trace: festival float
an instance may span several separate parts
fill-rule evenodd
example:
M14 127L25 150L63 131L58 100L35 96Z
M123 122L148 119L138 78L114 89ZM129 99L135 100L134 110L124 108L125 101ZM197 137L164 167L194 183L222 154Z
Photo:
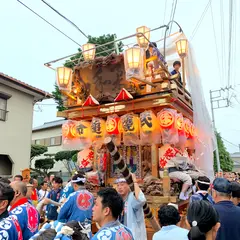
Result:
M204 166L209 167L206 163L208 157L206 153L207 145L210 140L206 138L207 127L204 131L199 115L204 116L205 103L198 101L201 94L201 84L197 76L196 65L191 54L190 45L181 28L177 32L167 36L169 25L165 25L151 30L144 26L137 29L133 35L101 45L96 45L88 43L82 46L82 57L75 64L73 69L62 66L56 67L57 82L66 110L57 113L57 117L62 117L68 120L62 125L62 143L64 148L70 150L79 150L78 157L78 168L85 171L93 193L101 187L114 186L115 179L123 175L129 184L132 191L134 187L130 173L135 173L142 189L147 199L144 209L149 236L159 228L157 221L157 211L160 205L168 202L178 204L180 211L186 209L187 201L180 201L178 197L179 193L179 185L178 180L170 179L165 167L168 160L179 154L189 159L199 167ZM175 59L181 61L182 67L181 82L179 73L171 75L170 70ZM106 56L102 58L101 53L96 54L96 49L102 49L113 42L116 47ZM153 31L160 30L165 27L165 37L161 40L153 42L151 35ZM123 52L119 52L116 42L127 40L135 41L133 45L128 45ZM59 60L55 60L44 65L50 68ZM191 91L191 95L186 87L186 82ZM193 98L193 93L198 94L198 98ZM209 124L206 118L204 125ZM193 114L197 109L198 115Z

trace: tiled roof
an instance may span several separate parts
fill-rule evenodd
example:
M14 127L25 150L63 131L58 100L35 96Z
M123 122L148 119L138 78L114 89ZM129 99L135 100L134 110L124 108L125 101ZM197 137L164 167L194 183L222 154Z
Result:
M33 92L37 93L46 97L47 98L52 98L52 95L49 93L37 88L30 85L19 80L5 74L0 72L0 77L1 77L12 82L17 85L21 86Z
M32 132L37 131L41 130L55 127L60 126L68 120L62 119L60 120L58 120L44 123L43 125L35 127L31 130L34 131Z
M240 152L236 152L229 155L232 157L233 158L240 158Z

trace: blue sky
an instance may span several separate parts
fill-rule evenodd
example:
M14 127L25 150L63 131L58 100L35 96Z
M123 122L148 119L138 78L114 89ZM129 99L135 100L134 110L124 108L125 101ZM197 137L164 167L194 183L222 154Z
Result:
M15 0L9 0L0 2L1 11L0 20L1 24L0 53L0 71L34 86L52 92L55 80L55 72L43 66L44 63L76 52L78 46L41 20ZM169 22L172 5L172 0L153 0L149 2L141 0L122 1L98 0L87 1L71 0L48 0L48 2L76 24L87 34L94 36L111 33L116 33L119 38L132 34L138 26L145 25L154 28L163 24L165 4L166 3L165 23ZM228 31L229 15L228 1L220 0L212 0L212 9L216 34L216 43L214 36L211 11L210 6L192 41L195 50L197 62L201 75L205 98L209 108L209 91L227 86ZM215 110L216 126L224 138L236 145L240 144L240 127L239 123L240 113L240 104L232 98L232 107ZM209 0L178 0L175 18L182 27L187 36L190 40L194 30ZM84 44L87 40L78 31L39 0L21 0L27 5L33 9L80 44ZM40 105L35 107L34 118L34 126L56 119L55 105ZM239 31L236 35L233 28L234 45L233 58L231 72L232 76L231 81L232 85L240 84L236 69L240 62L240 60L235 57L240 54L240 47L235 43L240 41ZM234 13L234 19L236 29L240 29L240 2L235 0ZM225 142L229 152L238 152L238 147ZM221 35L221 19L224 19L224 28L225 44L224 46ZM234 91L240 103L240 85ZM153 34L153 40L161 39L161 32ZM220 68L218 66L216 45L218 49ZM221 1L224 2L222 16L220 5ZM53 104L51 100L41 104ZM223 67L224 76L222 72L222 65Z

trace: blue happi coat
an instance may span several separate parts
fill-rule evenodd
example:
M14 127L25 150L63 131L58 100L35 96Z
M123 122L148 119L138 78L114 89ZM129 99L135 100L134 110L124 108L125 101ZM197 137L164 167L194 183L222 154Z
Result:
M81 222L83 222L87 219L91 221L92 215L92 210L94 202L94 197L90 192L85 189L81 189L69 195L68 199L67 200L63 205L60 210L58 217L58 221L64 222L68 222L73 220Z
M16 215L20 225L22 232L23 236L23 240L28 240L38 231L39 219L39 214L35 207L33 206L28 202L18 206L11 210L9 214L12 215Z
M64 187L64 188L62 192L62 194L59 202L61 203L66 201L65 200L69 197L70 194L74 192L74 190L72 186L71 181Z
M134 239L130 230L118 221L115 222L111 222L102 227L94 236L92 239L93 240L134 240Z
M23 240L23 238L21 228L16 216L13 215L6 218L3 218L0 222L0 240Z

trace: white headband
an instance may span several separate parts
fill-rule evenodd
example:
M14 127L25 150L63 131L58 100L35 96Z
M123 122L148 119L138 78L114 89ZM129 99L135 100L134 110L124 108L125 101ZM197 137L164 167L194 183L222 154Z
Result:
M201 184L210 185L210 182L205 182L197 180L197 182Z
M116 184L121 183L126 183L127 182L125 178L120 178L115 181Z
M82 182L85 183L86 182L86 178L81 178L79 177L75 180L71 180L72 183Z

